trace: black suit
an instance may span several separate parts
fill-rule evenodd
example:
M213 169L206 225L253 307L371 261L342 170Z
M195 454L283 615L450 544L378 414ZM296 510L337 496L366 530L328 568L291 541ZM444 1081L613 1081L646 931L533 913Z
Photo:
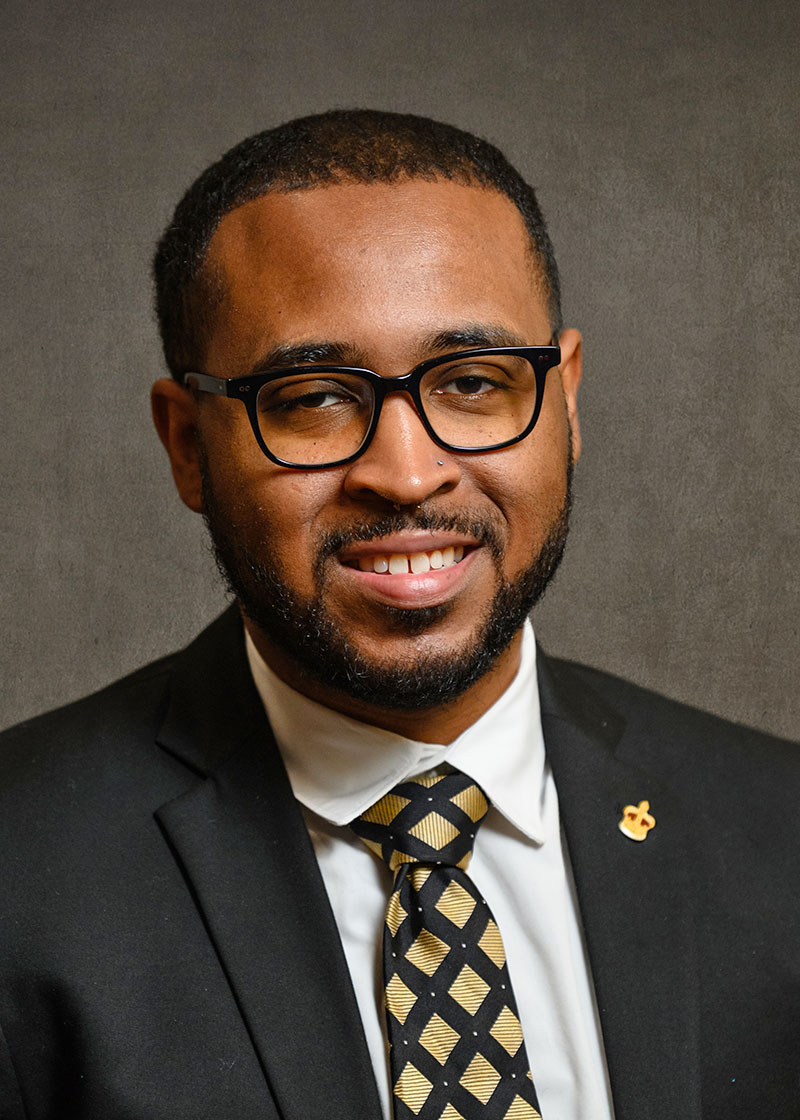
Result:
M246 665L240 623L230 611L186 649L86 700L13 729L0 739L0 832L3 838L0 919L0 1120L271 1120L380 1120L378 1097L342 950L312 848ZM684 708L613 678L539 655L544 735L555 775L598 997L617 1119L800 1117L800 1011L796 885L800 752L795 747ZM643 844L626 840L616 828L624 803L649 799L657 826Z

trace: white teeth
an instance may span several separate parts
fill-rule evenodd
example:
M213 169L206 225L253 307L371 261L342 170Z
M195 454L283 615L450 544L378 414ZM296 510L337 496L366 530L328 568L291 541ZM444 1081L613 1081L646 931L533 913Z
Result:
M451 546L441 550L435 550L410 554L398 554L370 556L363 556L358 559L357 566L361 571L382 574L406 574L410 572L414 574L424 574L430 571L449 567L461 561L465 551L463 546Z

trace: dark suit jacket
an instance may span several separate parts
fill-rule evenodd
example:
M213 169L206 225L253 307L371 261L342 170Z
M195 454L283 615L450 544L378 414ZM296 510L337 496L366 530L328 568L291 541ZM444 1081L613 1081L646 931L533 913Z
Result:
M246 666L240 623L229 611L183 652L144 669L87 700L14 728L0 739L0 1120L380 1120L378 1098L343 952L307 833ZM596 986L617 1119L800 1117L797 853L800 750L678 705L606 675L540 656L543 718ZM616 827L624 804L648 798L658 825L642 844L625 839Z

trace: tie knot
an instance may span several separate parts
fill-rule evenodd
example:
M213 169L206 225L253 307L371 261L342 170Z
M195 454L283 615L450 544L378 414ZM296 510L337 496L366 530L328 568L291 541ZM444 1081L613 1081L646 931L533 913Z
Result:
M393 872L406 863L439 864L466 868L471 857L475 834L488 809L488 801L478 785L461 772L452 772L441 776L421 776L401 783L353 822L351 826L364 843L387 863Z

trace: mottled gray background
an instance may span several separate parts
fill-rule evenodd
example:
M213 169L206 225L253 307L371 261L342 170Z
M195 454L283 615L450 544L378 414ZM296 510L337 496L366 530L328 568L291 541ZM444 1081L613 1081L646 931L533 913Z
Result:
M223 603L199 522L179 504L149 419L147 390L162 368L150 306L149 256L178 196L201 169L244 135L301 113L361 104L438 116L498 142L538 188L562 266L566 319L586 333L586 371L581 400L585 450L578 474L574 532L567 560L538 617L538 630L549 650L588 661L734 719L795 736L800 728L798 548L798 191L800 20L795 0L582 3L569 0L261 0L71 3L14 0L2 9L2 374L2 724L90 691L189 638Z

